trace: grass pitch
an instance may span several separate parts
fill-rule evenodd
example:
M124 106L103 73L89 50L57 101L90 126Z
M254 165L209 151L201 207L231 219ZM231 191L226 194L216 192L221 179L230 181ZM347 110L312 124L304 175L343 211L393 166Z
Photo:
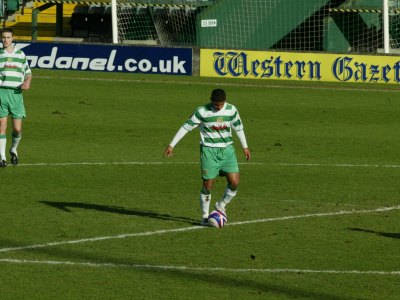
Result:
M27 113L19 151L20 166L0 169L1 194L0 259L1 299L202 299L217 294L219 299L398 299L400 272L400 193L398 186L400 167L398 152L400 146L399 121L400 105L398 87L378 85L362 85L233 80L34 70L32 89L25 94ZM189 134L176 146L174 158L162 158L164 148L195 107L208 102L211 90L217 87L225 88L229 101L239 108L252 154L252 160L246 163L237 140L236 145L241 171L241 185L237 196L228 207L228 226L222 229L199 228L200 213L198 197L201 184L198 160L198 131ZM213 203L220 198L226 183L221 178L215 185Z

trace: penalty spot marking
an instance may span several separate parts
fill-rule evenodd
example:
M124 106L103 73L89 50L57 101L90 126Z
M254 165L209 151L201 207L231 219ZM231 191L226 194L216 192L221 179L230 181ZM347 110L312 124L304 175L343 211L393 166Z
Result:
M290 269L286 268L282 269L258 269L254 268L244 269L213 267L208 268L206 267L191 267L167 265L153 265L145 264L141 265L137 264L126 264L104 263L79 262L63 261L39 260L10 259L0 259L0 263L17 264L29 264L52 265L77 266L82 267L107 268L143 269L169 270L188 271L211 272L249 273L308 273L338 274L375 275L400 275L400 271L378 271L372 270L368 271L354 270L321 270L299 269Z
M27 250L72 244L77 244L100 241L115 239L121 239L133 237L146 236L158 235L170 233L184 232L194 230L204 229L207 227L197 226L193 226L182 228L151 231L138 233L130 233L111 236L96 237L83 239L64 241L45 243L47 244L40 244L16 247L2 248L0 249L0 253L13 252L11 251ZM260 223L298 219L316 217L322 217L346 215L384 212L396 210L400 210L400 205L397 206L387 207L365 210L355 210L332 212L297 215L291 216L253 220L229 223L225 226L235 226L256 223Z

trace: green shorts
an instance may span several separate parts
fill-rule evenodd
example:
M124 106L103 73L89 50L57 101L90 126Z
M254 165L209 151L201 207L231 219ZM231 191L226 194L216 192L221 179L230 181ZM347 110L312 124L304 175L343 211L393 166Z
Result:
M234 146L230 145L225 148L218 148L206 147L201 144L200 151L201 166L202 176L203 179L214 179L219 175L221 171L225 173L239 173L239 169Z
M0 86L0 119L9 115L14 119L21 119L26 117L26 113L25 111L22 93L22 89L15 89L1 88Z

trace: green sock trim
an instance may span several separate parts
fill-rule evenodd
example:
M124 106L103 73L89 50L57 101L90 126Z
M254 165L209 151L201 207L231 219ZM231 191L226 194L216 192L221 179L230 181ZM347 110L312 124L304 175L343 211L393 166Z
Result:
M0 139L6 139L6 135L0 135Z
M206 189L203 187L202 186L201 193L205 195L210 195L211 193L211 191Z
M237 186L236 188L231 187L228 183L227 187L232 191L236 191L237 190Z
M21 137L21 133L17 133L13 132L12 135L13 138L20 138Z

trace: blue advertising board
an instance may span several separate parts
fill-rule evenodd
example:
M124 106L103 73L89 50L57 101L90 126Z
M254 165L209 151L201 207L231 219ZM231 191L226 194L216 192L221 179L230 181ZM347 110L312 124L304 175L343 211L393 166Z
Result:
M89 71L121 72L155 74L164 74L192 76L192 49L188 48L168 48L136 46L93 45L87 44L40 43L17 43L15 47L23 50L27 57L31 68Z

